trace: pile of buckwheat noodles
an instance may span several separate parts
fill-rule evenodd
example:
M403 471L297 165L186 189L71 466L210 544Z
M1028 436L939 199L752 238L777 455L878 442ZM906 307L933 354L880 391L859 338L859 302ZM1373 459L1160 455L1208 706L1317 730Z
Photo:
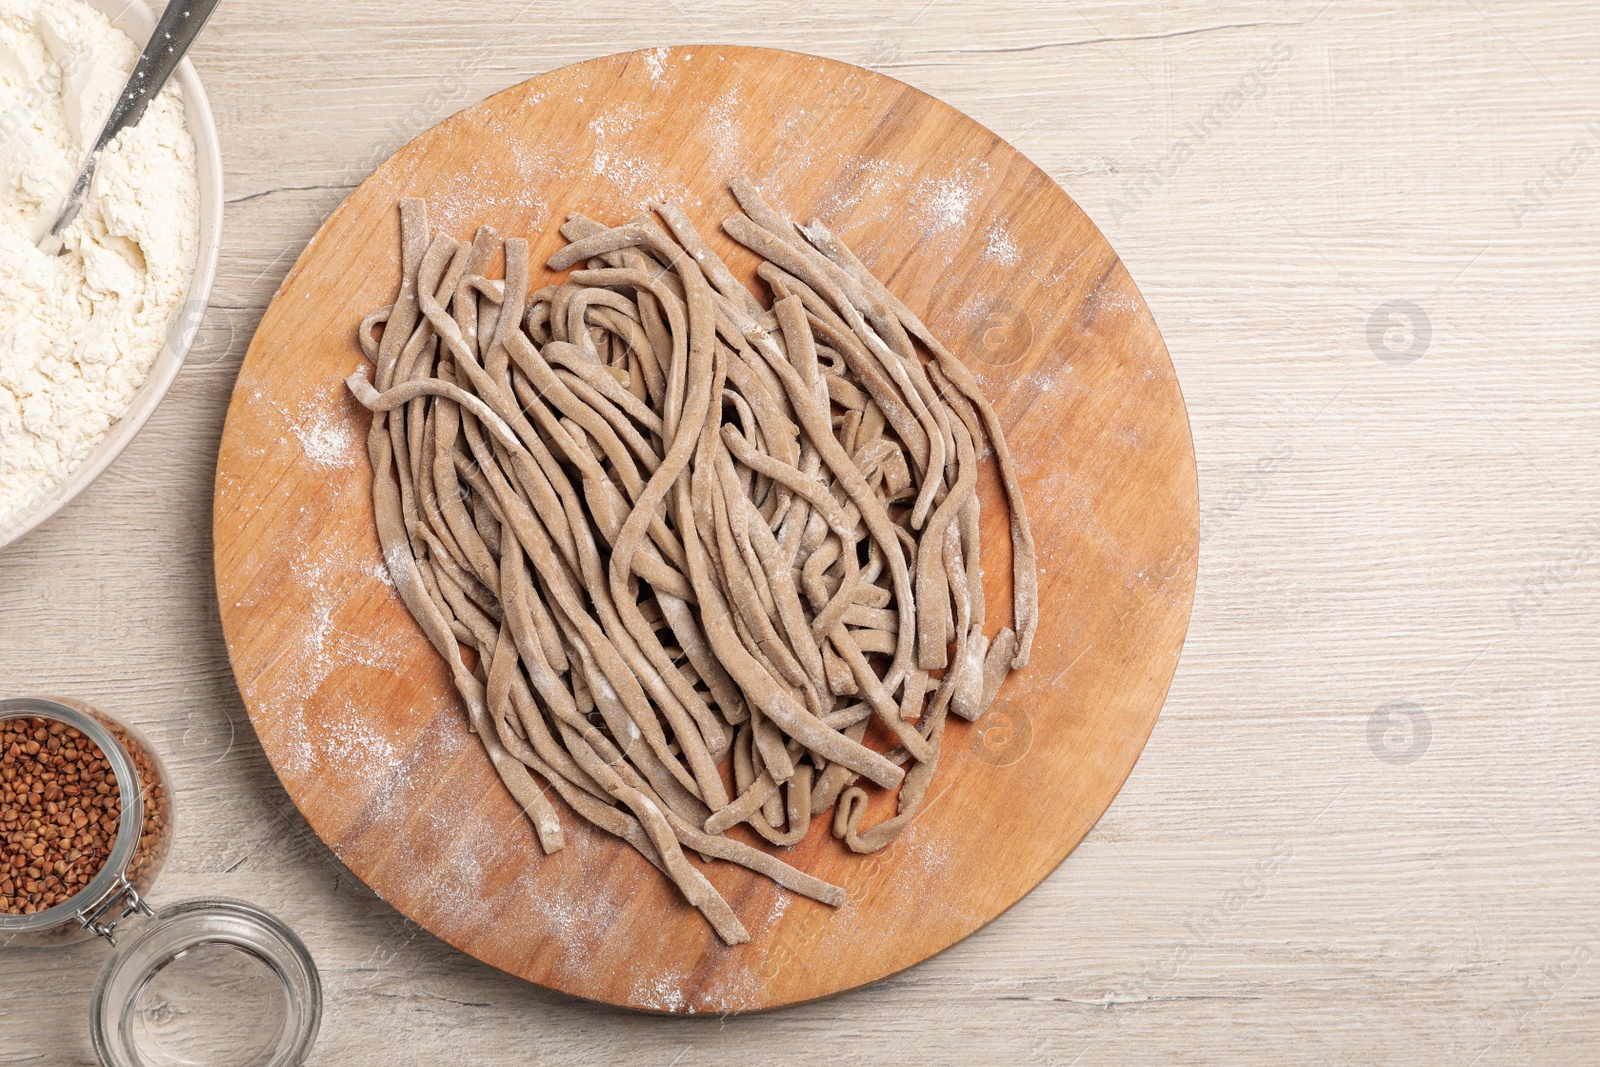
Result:
M429 231L423 201L401 201L402 284L397 302L366 317L359 336L375 373L352 375L348 388L374 414L368 441L378 533L395 587L451 671L475 732L548 853L564 847L560 820L536 773L583 818L628 842L666 874L730 945L749 940L739 918L684 852L738 863L819 902L842 904L844 892L724 833L742 822L775 846L799 842L814 817L833 807L832 832L858 854L884 848L916 814L937 763L947 712L976 720L1010 670L1025 666L1037 622L1036 559L1020 492L997 417L966 367L818 221L796 230L742 178L732 188L744 212L723 222L726 233L757 254L775 302L769 311L731 273L673 204L613 229L574 214L560 231L571 243L548 263L570 279L530 294L529 242L481 229L469 245ZM1014 562L1013 628L985 637L976 475L984 445L992 448L1009 506ZM863 829L864 781L899 793L897 815ZM882 755L862 742L874 719L896 744ZM503 246L505 279L484 275ZM718 765L731 754L731 793Z

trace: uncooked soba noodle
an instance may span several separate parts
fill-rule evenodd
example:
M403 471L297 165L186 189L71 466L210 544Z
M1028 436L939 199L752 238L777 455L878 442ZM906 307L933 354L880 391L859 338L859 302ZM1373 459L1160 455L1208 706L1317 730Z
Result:
M492 763L549 854L563 847L562 825L541 778L583 819L627 841L666 875L730 945L749 940L744 925L684 851L745 866L804 896L838 906L844 891L725 834L742 823L776 847L795 843L832 807L832 833L858 854L883 849L916 815L936 766L948 713L977 720L1010 670L1025 667L1038 619L1033 542L1004 435L970 371L818 221L796 229L742 179L732 186L742 210L723 229L759 257L771 308L734 277L674 204L614 228L574 214L560 231L571 243L547 264L569 280L530 293L529 242L481 229L470 244L430 232L422 200L400 202L402 281L397 301L363 321L359 339L374 368L347 383L373 417L368 441L378 533L395 588L447 665ZM984 448L992 449L1011 518L1014 626L985 637L976 478ZM897 815L862 827L868 788L899 790ZM888 752L864 744L875 721ZM484 274L503 248L504 279Z

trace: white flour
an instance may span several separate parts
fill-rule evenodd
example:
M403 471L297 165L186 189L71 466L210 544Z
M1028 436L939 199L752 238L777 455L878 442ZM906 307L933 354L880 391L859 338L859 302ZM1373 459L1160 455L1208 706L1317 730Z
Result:
M81 0L0 0L0 355L0 522L23 513L76 469L130 404L165 342L170 320L184 299L197 254L199 194L195 152L176 85L168 85L134 129L125 131L103 153L89 198L65 237L66 255L48 258L37 249L139 53L132 41Z

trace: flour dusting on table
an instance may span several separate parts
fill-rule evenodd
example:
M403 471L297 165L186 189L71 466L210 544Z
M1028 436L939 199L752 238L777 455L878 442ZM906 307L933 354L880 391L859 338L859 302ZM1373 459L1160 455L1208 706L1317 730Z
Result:
M665 47L659 47L647 51L643 54L645 63L650 75L652 86L658 86L664 74L669 49Z
M1015 239L1003 223L995 222L988 230L986 236L984 259L1008 267L1017 266L1021 260L1021 254Z
M341 468L353 466L355 456L351 452L357 441L353 424L348 420L318 404L307 403L302 406L298 418L291 419L290 428L308 458L314 465L324 468Z
M711 146L711 154L708 164L712 173L718 176L735 177L746 167L742 150L744 131L738 117L742 108L742 103L736 90L729 89L708 110L704 133Z

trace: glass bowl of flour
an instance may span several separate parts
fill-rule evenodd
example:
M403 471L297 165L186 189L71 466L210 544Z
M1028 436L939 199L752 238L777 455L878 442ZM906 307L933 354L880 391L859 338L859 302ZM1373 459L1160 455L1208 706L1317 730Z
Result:
M204 316L216 268L223 202L220 155L211 112L196 73L186 59L135 128L124 131L102 154L93 187L76 222L66 231L62 256L46 256L37 249L155 23L141 0L0 0L0 385L0 551L55 515L107 468L145 424L177 376Z

